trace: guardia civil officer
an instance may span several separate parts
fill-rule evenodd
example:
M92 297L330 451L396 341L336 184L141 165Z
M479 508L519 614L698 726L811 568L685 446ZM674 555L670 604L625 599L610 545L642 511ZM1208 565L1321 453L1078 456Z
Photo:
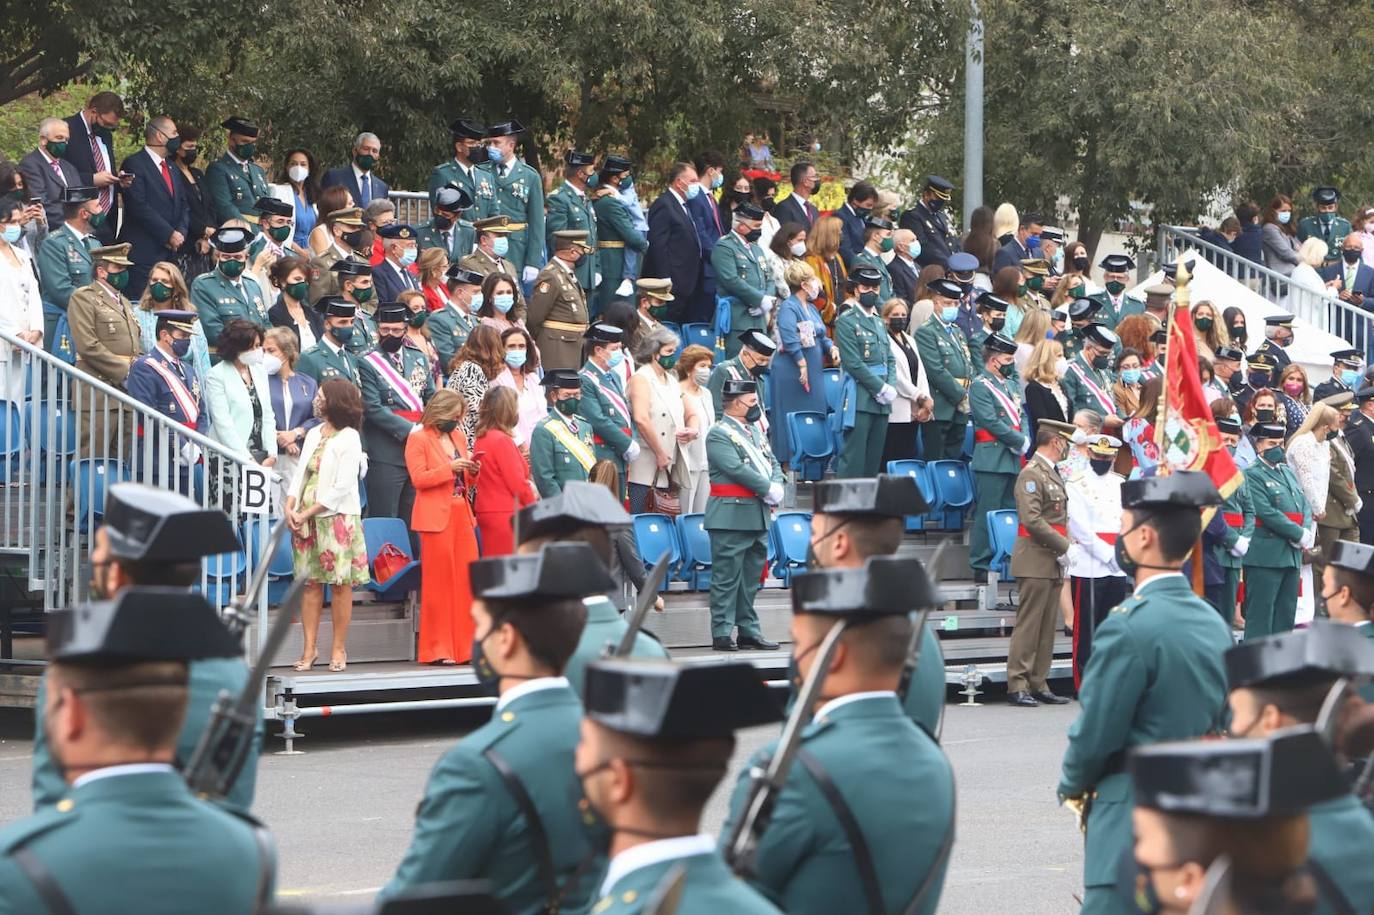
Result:
M809 566L814 569L862 568L870 557L896 554L901 543L906 517L926 514L930 508L912 476L881 475L871 478L820 481L814 484ZM945 664L938 637L928 627L923 636L918 663L903 701L909 717L938 741L941 730L946 694Z
M997 332L987 338L981 353L982 369L969 390L970 414L974 429L974 443L971 467L976 481L976 499L970 536L970 564L979 580L986 580L993 553L985 518L989 512L1015 508L1014 488L1028 438L1022 427L1023 417L1022 403L1013 358L1018 344Z
M1371 621L1371 614L1374 610L1374 546L1348 541L1338 541L1332 545L1321 583L1321 593L1331 620L1352 627L1366 639L1374 641L1374 625ZM1374 685L1364 684L1359 691L1365 702L1374 702Z
M1236 618L1237 599L1244 560L1255 531L1255 514L1248 489L1243 483L1224 498L1217 512L1226 528L1214 548L1217 561L1224 574L1224 582L1215 590L1209 589L1208 600L1215 605L1228 625ZM1223 445L1234 458L1242 433L1242 427L1238 419L1233 416L1217 418L1216 422Z
M592 662L586 671L585 712L576 753L576 771L593 817L608 830L610 862L601 881L600 898L591 910L598 915L675 911L679 915L779 915L779 910L729 871L712 837L700 833L704 806L727 773L735 745L734 731L778 720L779 708L751 665L738 663L686 666L651 660L609 659ZM656 908L673 887L680 867L681 895L673 909Z
M103 525L95 530L90 557L92 569L91 593L96 599L112 599L131 586L175 587L187 590L200 581L202 558L240 550L240 543L229 519L222 511L204 508L184 496L158 488L124 481L108 487ZM188 762L206 727L214 703L222 689L237 696L248 679L248 666L237 652L233 656L196 658L190 664L188 704L174 755L179 765ZM58 803L69 790L50 749L46 715L35 715L32 788L35 809L41 811ZM253 803L262 723L258 720L258 738L249 743L247 761L226 799L229 804L246 811ZM35 708L45 708L46 676L40 683Z
M380 346L359 359L360 386L364 410L363 428L370 465L366 478L369 513L377 517L410 518L415 496L414 487L406 467L405 446L409 435L418 427L425 404L434 393L433 376L427 356L417 348L405 345L409 310L405 304L390 302L379 305L376 315Z
M1109 367L1112 353L1120 344L1120 338L1105 325L1089 322L1082 329L1080 350L1070 363L1068 370L1061 380L1061 386L1070 407L1070 415L1086 409L1097 413L1107 419L1118 415L1112 392L1115 379Z
M1148 743L1197 737L1221 728L1226 692L1222 655L1232 643L1229 626L1191 588L1179 570L1201 531L1201 509L1220 504L1220 496L1211 480L1201 472L1179 471L1170 475L1129 481L1122 485L1122 528L1115 545L1116 564L1136 581L1133 595L1111 611L1094 636L1094 645L1079 694L1081 712L1070 729L1058 792L1061 799L1082 807L1086 834L1083 913L1129 912L1114 892L1118 862L1131 850L1131 786L1125 767L1128 750Z
M302 353L297 365L297 371L312 377L319 384L335 378L346 379L358 385L361 379L358 357L348 348L355 333L357 306L352 302L339 296L328 296L313 305L324 315L324 333L314 345Z
M1310 628L1248 641L1229 650L1225 656L1231 713L1230 734L1241 738L1273 737L1297 725L1316 725L1325 702L1339 678L1374 677L1374 645L1351 627L1317 619ZM1323 872L1330 882L1329 895L1342 897L1346 907L1334 911L1374 912L1374 869L1368 868L1366 850L1374 846L1374 818L1342 780L1339 794L1308 809L1310 829L1309 852L1310 866Z
M215 353L220 332L232 319L243 318L265 330L272 325L268 316L269 305L257 279L245 275L250 237L247 230L235 227L217 229L211 240L215 255L215 270L196 276L190 284L190 299L196 308L211 354Z
M578 417L582 379L577 372L567 369L547 370L541 381L549 408L548 413L537 422L530 439L530 462L532 478L541 497L546 498L560 493L568 481L586 481L596 459L593 449L591 426Z
M1287 466L1284 449L1285 426L1275 424L1256 424L1251 430L1258 459L1244 471L1248 496L1255 513L1254 536L1244 555L1245 589L1244 609L1246 639L1291 630L1294 624L1303 551L1315 545L1315 528L1311 509L1291 468Z
M582 708L562 671L575 649L587 614L582 598L606 592L614 583L592 548L585 543L549 543L533 554L476 560L470 566L476 634L471 661L481 687L500 696L490 721L446 751L433 770L418 808L413 842L380 897L387 900L423 884L471 878L488 878L509 912L530 914L557 910L584 911L592 898L596 876L604 868L605 849L591 847L577 807L581 791L572 766Z
M516 276L528 289L545 263L544 232L545 213L542 177L539 172L515 155L517 136L525 131L524 126L514 118L487 126L489 163L482 167L480 176L476 178L476 200L487 216L505 216L521 227L512 231L509 241L509 261Z
M517 551L521 554L536 552L545 544L555 542L580 542L589 544L608 568L613 567L612 558L616 541L632 523L631 517L606 486L588 482L567 481L559 493L524 507L519 511L516 526L520 540ZM574 654L565 666L564 673L576 693L582 693L586 665L601 656L609 646L619 645L629 625L605 593L585 597L587 620ZM642 629L636 636L631 655L635 657L668 658L668 653L656 638Z
M492 175L483 167L488 158L487 147L483 144L486 134L486 127L472 118L460 116L449 125L454 156L433 168L427 183L431 206L437 208L440 190L451 185L460 188L477 207L469 218L476 219L487 216L494 201L491 185ZM479 184L484 184L485 193L479 195Z
M719 363L712 371L707 386L712 396L715 414L719 416L723 409L722 390L727 381L757 380L767 373L773 357L777 353L778 345L768 334L755 330L746 330L739 334L740 347L735 355ZM760 421L767 433L766 410ZM759 390L761 402L765 388L760 385Z
M271 194L266 173L255 161L259 127L243 118L235 116L225 120L221 125L228 133L226 151L222 157L209 165L204 176L206 191L212 203L216 225L233 219L239 219L253 214L256 201Z
M0 912L105 915L134 912L170 915L190 911L255 914L272 898L277 855L270 834L246 813L213 805L194 796L175 767L191 694L187 665L209 659L236 659L241 649L205 599L182 588L126 588L114 599L55 614L49 624L48 689L39 710L58 771L69 787L59 802L0 830Z
M962 449L969 416L969 389L976 367L965 336L957 324L960 312L959 303L964 294L961 286L952 280L940 279L928 285L936 306L930 318L915 331L915 338L920 358L925 367L934 405L932 420L925 424L923 434L924 457L927 461L958 458Z
M626 465L638 456L640 447L634 436L633 419L624 386L622 365L626 357L624 345L625 334L621 328L609 324L597 323L590 327L583 347L584 361L579 373L582 383L579 413L592 429L594 447L597 459L612 461L623 481L626 476Z
M939 603L938 592L918 560L884 556L869 559L863 567L807 572L792 579L794 656L799 674L805 678L816 661L816 650L837 620L847 623L824 681L814 717L803 733L799 755L775 801L769 825L757 841L757 876L750 881L789 913L886 912L935 913L954 836L954 782L949 762L930 736L911 722L896 693L911 636L911 610ZM738 780L724 834L731 835L731 822L745 814L751 769L765 766L778 747L775 741L758 752ZM920 796L919 804L893 804L892 798Z
M1101 316L1104 324L1114 330L1122 318L1135 314L1143 314L1145 310L1144 302L1137 298L1125 295L1125 291L1131 280L1130 271L1135 269L1135 262L1127 254L1112 254L1104 257L1098 266L1103 270L1104 291L1089 296L1101 304Z
M846 435L836 466L836 475L840 477L871 477L879 471L892 404L898 393L891 382L897 370L886 327L873 292L861 294L858 306L849 308L837 318L834 331L835 345L844 371L853 384L847 387L847 398L853 405L852 427ZM875 268L859 262L863 254L857 256L852 278L869 286L875 281Z
M1326 243L1327 249L1323 261L1323 267L1338 262L1344 237L1352 232L1351 222L1338 214L1340 191L1333 186L1320 186L1313 190L1311 196L1317 212L1315 216L1307 216L1300 220L1297 227L1297 234L1300 242L1316 236Z
M552 250L555 231L580 230L586 232L586 242L592 249L578 261L574 272L585 294L589 296L598 285L600 277L597 218L590 195L588 184L594 174L595 155L570 149L565 155L564 182L547 195L545 225L548 246Z

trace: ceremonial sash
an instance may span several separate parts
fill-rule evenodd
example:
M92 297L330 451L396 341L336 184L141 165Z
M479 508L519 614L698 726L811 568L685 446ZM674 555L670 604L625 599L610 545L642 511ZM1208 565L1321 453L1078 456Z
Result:
M595 456L585 443L569 429L561 419L554 419L546 424L546 427L559 443L565 447L583 467L584 471L589 472L595 462Z
M196 424L199 413L199 405L179 376L158 359L150 358L146 361L154 371L164 380L181 410L186 417L185 425L193 428Z
M756 493L747 487L737 484L718 484L712 483L709 488L709 496L744 498L760 498Z
M1114 401L1084 370L1078 363L1073 363L1070 367L1080 379L1093 393L1105 411L1105 415L1113 415L1116 411Z
M378 373L387 384L401 399L402 403L406 405L407 410L418 413L423 411L424 405L421 399L415 393L408 382L394 367L387 356L380 351L374 351L363 357Z
M734 423L726 423L722 422L720 426L726 435L739 446L743 449L751 464L766 478L772 479L772 464L754 444L734 428Z
M1223 520L1228 527L1235 528L1243 528L1244 524L1244 517L1242 513L1223 513Z
M611 387L593 373L584 368L579 374L591 381L605 396L616 410L623 416L626 426L623 431L629 432L628 425L631 420L631 413L625 400Z
M987 376L983 376L981 380L994 397L1007 412L1009 417L1012 421L1012 426L1017 432L1021 431L1021 410L1020 405L1002 390Z
M1300 513L1284 513L1285 517L1292 522L1301 526L1303 521L1303 515ZM1257 515L1255 519L1255 523L1257 527L1263 527L1265 526L1261 518Z

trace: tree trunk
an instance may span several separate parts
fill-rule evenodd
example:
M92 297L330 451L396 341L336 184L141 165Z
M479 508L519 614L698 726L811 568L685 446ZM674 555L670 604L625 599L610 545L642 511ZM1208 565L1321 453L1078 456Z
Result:
M1090 263L1096 263L1096 250L1105 228L1106 214L1101 213L1098 193L1099 171L1097 135L1094 128L1088 135L1086 145L1082 188L1078 204L1079 226L1078 238L1086 247Z

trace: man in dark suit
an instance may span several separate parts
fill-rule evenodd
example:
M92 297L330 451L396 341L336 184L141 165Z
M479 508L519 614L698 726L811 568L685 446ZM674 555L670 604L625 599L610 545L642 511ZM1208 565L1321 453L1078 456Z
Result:
M854 256L864 248L864 237L866 229L866 221L877 201L877 191L874 185L866 181L859 181L849 189L846 203L835 214L842 220L842 234L840 246L840 253L847 269L851 266Z
M909 307L915 304L915 289L918 277L918 268L911 252L916 236L910 229L899 229L893 233L894 249L894 257L887 265L890 276L893 295L906 301Z
M418 232L408 224L394 222L379 228L378 233L382 240L385 258L372 272L378 303L396 302L399 294L407 289L420 289L420 284L410 269L416 258L418 249Z
M345 186L350 192L357 207L364 208L373 200L386 199L389 194L389 185L372 173L380 157L381 146L379 138L374 133L364 132L358 135L354 143L352 159L349 165L328 170L321 183L322 189L337 185Z
M176 126L170 118L161 116L152 118L145 126L145 148L126 158L120 169L134 176L134 180L123 192L124 217L119 239L132 245L130 256L133 262L124 292L133 302L141 296L154 263L173 259L185 240L190 220L190 207L185 184L179 170L169 160L181 145Z
M945 210L949 203L954 185L939 175L927 175L920 200L902 215L898 226L912 231L920 243L919 252L914 260L921 266L935 264L946 266L950 255L959 250L958 237L950 225L948 216Z
M821 182L814 164L804 160L798 160L791 168L789 178L794 190L787 198L777 204L773 212L780 225L792 222L802 225L810 232L820 213L815 205L811 203L811 199L819 190Z
M720 152L706 151L698 155L694 163L701 191L687 202L686 208L695 225L702 253L702 276L700 284L686 310L686 321L709 321L714 316L716 292L716 275L710 259L716 244L729 228L724 222L714 193L723 183L725 160Z
M701 191L696 170L691 163L679 162L673 165L668 174L668 187L651 205L648 213L649 231L649 246L645 258L642 275L646 277L671 279L676 302L668 316L674 322L682 323L690 302L700 283L702 272L702 249L695 225L686 207L689 197Z
M1022 260L1039 257L1039 247L1039 234L1043 226L1043 217L1036 213L1026 213L1021 216L1018 229L1014 237L999 249L995 257L993 266L994 272L1008 266L1020 267Z
M103 91L92 96L83 110L65 120L69 130L69 141L62 158L75 167L82 186L95 186L99 192L99 204L107 219L94 232L103 245L113 244L117 228L116 187L127 188L132 180L115 175L113 132L126 112L122 100L115 92Z
M61 118L49 117L40 122L38 147L22 158L18 165L28 196L41 197L49 233L64 223L64 193L67 187L80 187L81 183L77 169L62 158L66 151L70 135L70 127Z
M1318 270L1324 280L1340 279L1339 299L1348 305L1367 311L1374 310L1374 285L1374 270L1362 261L1363 248L1359 235L1350 233L1342 240L1339 260ZM1342 337L1361 352L1374 349L1374 339L1367 332L1367 320L1361 320L1345 311L1332 306L1329 327L1332 332Z

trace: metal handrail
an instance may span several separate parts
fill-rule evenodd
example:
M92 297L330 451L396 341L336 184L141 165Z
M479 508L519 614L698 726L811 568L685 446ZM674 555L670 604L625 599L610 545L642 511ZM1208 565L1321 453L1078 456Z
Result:
M430 219L432 215L428 193L391 190L387 197L396 207L396 221L409 224L417 227Z

